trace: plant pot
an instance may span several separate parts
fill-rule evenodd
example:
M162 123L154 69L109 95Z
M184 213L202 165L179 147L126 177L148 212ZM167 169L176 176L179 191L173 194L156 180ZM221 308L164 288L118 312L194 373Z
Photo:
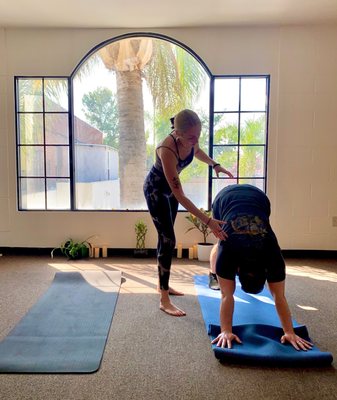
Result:
M81 258L88 258L89 256L89 248L87 247L82 247L81 250Z
M77 254L73 256L72 256L68 253L67 255L69 260L77 260L90 257L89 256L89 248L84 246L80 248L79 247Z
M198 243L198 260L201 261L205 261L209 262L210 261L210 257L211 251L214 245L213 243Z
M148 249L134 249L134 257L137 258L144 258L148 257Z

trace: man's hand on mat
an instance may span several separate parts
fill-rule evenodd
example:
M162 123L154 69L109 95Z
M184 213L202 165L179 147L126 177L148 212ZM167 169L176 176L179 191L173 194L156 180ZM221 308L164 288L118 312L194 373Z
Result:
M294 333L285 333L281 338L281 343L283 344L287 342L288 342L298 351L302 350L305 351L310 350L313 346L313 344L306 340L298 336Z
M213 339L211 343L213 344L217 343L217 347L221 347L224 348L227 346L230 350L232 347L232 341L236 341L236 342L241 344L242 342L239 337L231 332L222 332L216 337L218 338Z

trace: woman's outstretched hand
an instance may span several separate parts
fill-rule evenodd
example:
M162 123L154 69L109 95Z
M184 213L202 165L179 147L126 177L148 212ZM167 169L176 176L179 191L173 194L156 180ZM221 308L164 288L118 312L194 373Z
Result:
M208 224L209 227L212 231L215 237L216 237L221 240L226 240L228 236L224 230L224 226L227 222L211 218Z
M221 172L227 175L231 178L235 178L234 177L231 172L227 170L220 165L218 165L214 167L214 171L215 171L217 177L219 177L219 173L221 173Z

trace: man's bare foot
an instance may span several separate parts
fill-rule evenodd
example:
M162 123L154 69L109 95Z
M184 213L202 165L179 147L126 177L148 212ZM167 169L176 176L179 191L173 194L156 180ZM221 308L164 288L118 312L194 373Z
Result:
M176 290L171 287L169 287L168 295L169 293L169 295L180 296L184 296L184 293ZM161 291L158 286L157 288L157 290L160 294Z
M170 315L178 317L185 316L186 314L185 312L169 302L162 302L161 300L160 305L160 310L161 310Z

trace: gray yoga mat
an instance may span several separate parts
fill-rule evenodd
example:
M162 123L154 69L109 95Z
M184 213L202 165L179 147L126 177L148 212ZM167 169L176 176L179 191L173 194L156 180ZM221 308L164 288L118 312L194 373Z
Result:
M0 344L0 373L88 373L97 371L100 365L111 323L121 283L121 271L86 271L84 272L57 272L51 286L47 291Z

